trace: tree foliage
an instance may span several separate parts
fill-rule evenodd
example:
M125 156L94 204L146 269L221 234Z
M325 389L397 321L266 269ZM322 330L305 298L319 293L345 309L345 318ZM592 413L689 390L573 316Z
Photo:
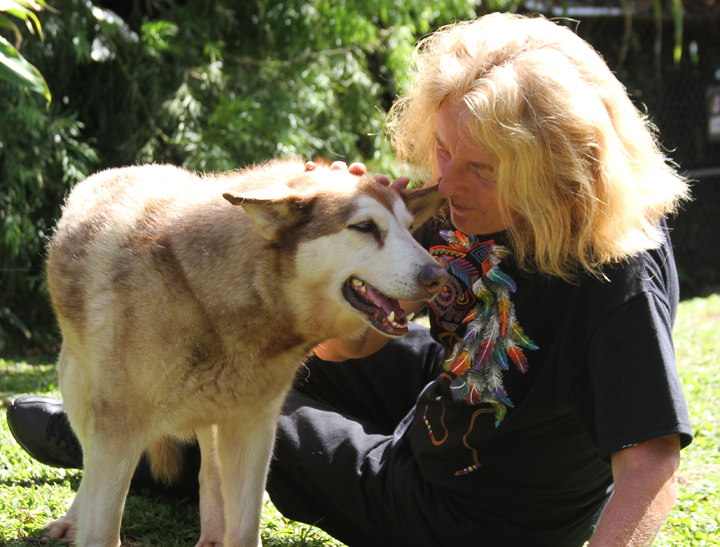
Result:
M42 10L46 5L44 0L1 0L0 5L0 28L12 29L15 39L15 45L0 35L0 80L5 80L43 95L49 102L51 98L49 88L41 73L17 51L23 40L22 35L14 19L18 19L24 22L31 33L37 32L42 40L42 27L38 18L34 12Z
M44 40L24 40L21 55L44 75L53 98L52 104L12 82L0 82L0 350L15 351L34 345L51 345L57 338L43 280L44 245L59 215L61 202L71 186L96 170L137 163L155 162L170 163L201 171L223 171L281 156L369 162L374 169L389 171L393 160L383 139L382 126L386 111L406 75L407 62L416 39L443 24L476 16L478 0L414 1L384 0L213 0L205 2L162 0L128 0L120 1L58 0L38 16L44 30ZM12 40L15 30L0 28L0 36Z

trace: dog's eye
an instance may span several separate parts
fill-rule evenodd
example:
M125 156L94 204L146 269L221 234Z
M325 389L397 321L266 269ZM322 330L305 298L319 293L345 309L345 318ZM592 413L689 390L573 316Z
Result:
M363 233L372 234L377 239L382 239L380 231L377 225L372 219L364 221L349 226L350 229Z
M372 231L377 231L377 227L374 221L368 220L349 226L351 229L365 233L374 232Z

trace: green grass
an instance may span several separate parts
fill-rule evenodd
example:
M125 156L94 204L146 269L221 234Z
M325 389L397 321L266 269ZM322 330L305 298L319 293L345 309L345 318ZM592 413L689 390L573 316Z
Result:
M683 302L680 307L675 332L678 366L688 401L696 440L683 453L679 494L675 509L655 543L656 547L683 546L720 546L720 347L720 295ZM31 535L43 525L64 514L72 500L80 480L80 472L55 469L34 462L12 439L4 419L0 418L0 545L19 547L48 544ZM200 534L197 504L147 495L131 495L127 501L122 530L125 545L193 546ZM21 362L0 360L0 407L21 393L35 393L59 396L54 365L50 359L40 357ZM316 528L284 519L267 499L263 514L262 533L264 545L276 547L305 546L342 546Z
M675 341L678 366L689 408L695 436L693 443L683 451L679 495L675 508L663 530L655 542L655 546L720 546L720 302L720 294L708 298L691 300L681 304L675 328Z
M17 445L9 431L4 415L6 405L19 394L34 393L60 397L53 359L45 357L23 362L0 360L0 481L0 546L25 547L48 545L49 541L40 539L33 535L40 527L64 514L70 506L80 482L81 471L56 469L38 463L31 458ZM124 546L194 546L199 538L200 527L197 503L145 493L141 495L131 494L127 499L121 532ZM263 512L262 529L263 545L273 547L339 547L343 545L317 528L283 518L267 498ZM63 547L68 543L53 541Z

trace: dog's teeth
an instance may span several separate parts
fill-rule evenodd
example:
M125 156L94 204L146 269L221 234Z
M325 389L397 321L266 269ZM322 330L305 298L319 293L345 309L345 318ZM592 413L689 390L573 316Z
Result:
M394 311L392 311L388 316L387 318L390 323L394 325L395 325L395 320L394 322L395 316Z
M366 293L367 291L366 287L363 281L359 279L353 277L352 282L352 283L358 291L362 293Z

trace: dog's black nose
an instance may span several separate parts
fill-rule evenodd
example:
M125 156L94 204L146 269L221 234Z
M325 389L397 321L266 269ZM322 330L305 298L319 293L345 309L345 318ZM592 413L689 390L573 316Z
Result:
M438 264L434 265L428 265L420 272L419 279L420 283L425 287L428 292L433 293L439 292L449 279L449 275L445 269Z

